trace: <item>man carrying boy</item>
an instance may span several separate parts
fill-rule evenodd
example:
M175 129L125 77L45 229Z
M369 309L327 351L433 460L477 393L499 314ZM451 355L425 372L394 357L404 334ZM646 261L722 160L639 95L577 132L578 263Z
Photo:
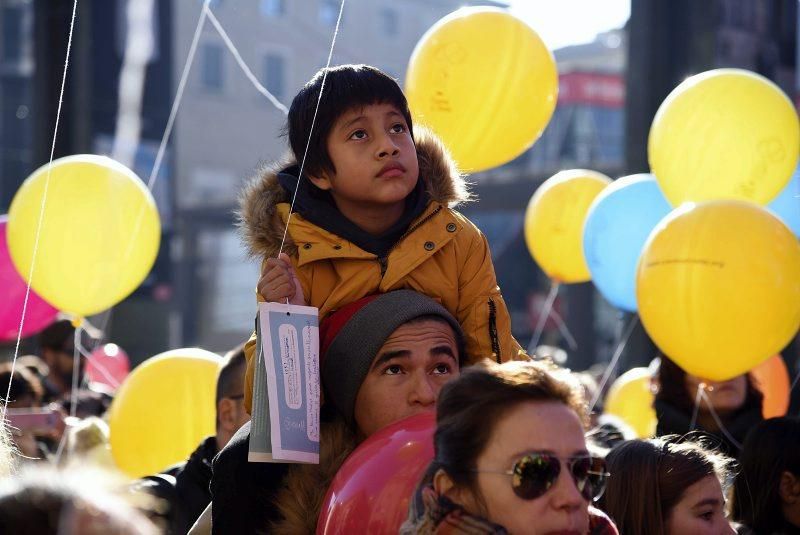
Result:
M273 302L288 301L318 307L321 319L336 309L367 295L404 288L416 290L437 300L459 321L465 333L467 355L471 362L487 357L500 361L526 357L511 334L509 315L497 284L487 240L474 224L451 207L470 199L466 185L441 143L428 132L414 132L407 101L396 81L371 66L345 65L327 70L322 98L320 94L324 70L320 71L293 99L288 118L288 138L296 162L303 162L303 177L298 163L264 171L243 192L240 216L243 233L251 254L263 260L257 299ZM251 408L255 337L247 345L246 407ZM285 245L280 247L292 209Z

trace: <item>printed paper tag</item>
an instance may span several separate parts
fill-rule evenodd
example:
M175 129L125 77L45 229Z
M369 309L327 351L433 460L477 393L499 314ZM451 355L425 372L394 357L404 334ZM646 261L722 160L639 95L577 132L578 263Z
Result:
M317 308L276 303L259 303L259 312L261 347L266 372L270 427L271 455L273 461L289 461L311 463L319 463L320 378L319 367L319 345L318 312Z

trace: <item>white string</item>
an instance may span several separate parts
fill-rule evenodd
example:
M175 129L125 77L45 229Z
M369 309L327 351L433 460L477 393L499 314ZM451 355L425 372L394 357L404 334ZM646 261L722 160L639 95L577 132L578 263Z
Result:
M551 309L550 315L555 321L559 331L566 341L571 351L575 351L579 348L577 342L572 334L569 330L566 324L561 316L556 309Z
M709 398L703 389L701 389L700 394L707 406L712 417L715 421L719 429L726 438L735 446L740 450L743 446L729 433L723 424L721 420L717 414Z
M293 194L287 219L280 247L278 250L279 254L283 249L287 235L292 213L300 183L302 179L304 167L320 104L324 91L325 83L330 65L334 48L339 30L344 7L346 0L341 0L340 8L330 47L325 69L323 73L319 95L312 120L309 135L300 166L297 185Z
M60 464L61 457L63 453L67 438L68 434L68 430L65 426L64 432L63 432L56 451L54 464L57 466Z
M705 387L705 383L700 382L698 385L694 406L692 418L690 424L689 431L695 430L699 413L700 403L703 393L702 391Z
M112 388L116 388L120 386L119 381L109 372L107 368L100 363L82 344L79 339L76 342L76 348L85 359L94 366L107 381ZM101 344L97 344L98 348Z
M281 111L284 115L288 115L288 108L283 104L267 89L258 80L244 61L237 49L220 23L209 7L204 6L204 10L209 20L216 29L239 66L255 88L271 102L274 107Z
M791 384L790 388L790 392L793 390L800 380L800 371L799 369Z
M547 298L543 307L539 314L538 322L531 339L527 351L529 355L534 355L545 326L546 320L550 317L554 302L558 292L560 285L558 282L553 281Z
M610 362L605 371L592 400L589 411L591 413L602 395L606 385L610 379L627 344L638 321L638 315L634 315L631 319L622 338L617 346Z
M194 35L178 86L175 98L173 102L166 126L147 185L151 192L157 179L161 164L165 151L167 142L171 134L177 114L178 109L180 105L199 40L207 15L207 9L208 5L211 0L204 0L203 8L195 29Z
M49 160L38 221L36 231L30 269L28 274L26 290L14 354L12 362L9 382L6 395L3 401L2 419L4 422L16 363L18 356L31 288L36 258L37 256L40 236L43 223L46 203L56 142L65 86L69 63L78 0L74 0L68 37L67 48L54 129Z

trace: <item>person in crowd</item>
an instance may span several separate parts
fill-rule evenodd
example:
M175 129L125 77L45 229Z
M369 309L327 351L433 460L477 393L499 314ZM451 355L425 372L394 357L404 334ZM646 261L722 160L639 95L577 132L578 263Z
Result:
M66 412L79 417L102 416L110 406L112 399L111 394L88 383L85 374L85 359L78 353L77 382L79 391L72 396L75 350L75 327L69 319L56 320L39 334L39 343L42 358L47 365L49 373L43 382L46 402L59 402ZM85 348L90 346L91 337L85 331L81 331L81 343ZM70 411L74 396L76 405L75 411Z
M65 429L62 411L56 407L49 407L53 413L52 425L36 424L27 425L25 420L19 420L9 414L10 432L14 445L24 458L31 460L44 459L54 452ZM7 406L10 410L25 409L33 411L42 409L44 394L44 389L38 377L24 366L16 366L12 377L12 363L0 364L0 384L5 388L9 388L8 393L9 398Z
M135 485L136 490L145 491L165 501L167 505L165 520L169 528L169 533L176 535L185 535L211 501L210 485L212 474L212 463L215 456L230 440L236 431L250 419L243 405L244 376L246 367L243 345L232 350L226 355L217 380L216 391L216 434L204 439L186 461L177 464L156 475L146 477Z
M456 317L464 329L467 353L473 359L491 357L498 362L518 358L523 350L511 335L509 314L496 280L488 242L477 227L452 207L470 198L465 182L442 144L432 134L413 127L407 100L396 81L376 68L364 65L344 65L321 70L295 95L288 114L287 133L294 162L261 171L243 192L240 213L244 238L251 254L263 261L257 299L317 306L321 319L342 306L368 295L407 287L434 298ZM254 335L248 344L247 407L251 406ZM292 216L284 244L284 232L291 209Z
M17 358L16 365L18 367L22 367L27 369L32 372L43 384L50 372L48 366L42 358L36 355L30 354L28 355L23 355Z
M442 390L437 408L437 427L434 439L435 456L411 501L408 518L401 529L402 534L494 534L510 533L541 534L562 533L579 534L618 533L606 516L590 505L602 493L606 473L603 460L590 454L584 435L588 419L581 386L569 372L544 362L511 362L496 364L488 361L463 371L459 378L447 384Z
M73 360L75 353L74 337L75 328L70 320L62 319L54 322L40 332L38 337L41 356L47 366L48 374L44 382L46 401L61 401L64 395L70 392L72 388L73 367ZM78 366L79 374L79 386L83 380L85 367L82 359Z
M734 490L732 500L732 517L743 525L738 533L761 535L779 535L800 534L800 419L792 416L765 420L754 427L747 435L740 458L740 466L734 482Z
M42 406L44 395L43 387L39 378L25 367L18 365L14 367L14 372L12 377L12 363L0 364L0 384L7 388L10 387L8 394L8 408L38 408Z
M730 477L731 459L704 447L699 441L682 440L674 436L653 439L628 441L617 446L606 456L607 468L611 474L603 498L603 507L624 535L726 535L735 533L725 515L725 485Z
M131 496L106 473L93 471L84 467L78 471L61 471L46 465L34 465L10 478L0 479L0 533L19 535L49 535L72 534L97 535L157 535L159 531L138 508L139 504L128 501Z
M744 438L748 431L763 419L762 412L763 396L749 374L738 376L727 381L718 382L707 380L688 374L670 359L662 356L655 376L654 387L656 391L654 406L657 417L657 436L674 434L683 435L695 429L708 435L723 452L734 457L738 456ZM704 388L705 399L697 397L699 388Z
M322 409L319 465L292 465L277 463L247 463L250 423L244 426L214 460L212 484L212 525L214 533L313 533L325 493L341 464L358 443L386 425L407 417L434 409L438 394L443 385L458 375L464 352L464 335L458 322L446 309L432 299L411 290L400 290L366 297L339 309L320 323L321 378L324 396Z

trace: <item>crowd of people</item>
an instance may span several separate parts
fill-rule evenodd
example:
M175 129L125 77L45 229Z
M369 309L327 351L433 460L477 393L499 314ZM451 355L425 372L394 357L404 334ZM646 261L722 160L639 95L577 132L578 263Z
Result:
M242 194L241 226L250 252L263 260L257 300L313 306L320 310L320 371L322 391L319 464L249 463L256 339L227 353L217 381L215 434L206 438L184 462L133 482L87 472L85 459L109 433L102 420L113 394L85 382L73 356L75 332L69 321L55 323L40 334L41 357L19 358L12 378L10 367L0 370L0 385L11 384L8 407L54 407L58 423L46 428L12 429L0 434L0 533L38 534L53 533L315 533L326 493L347 456L385 426L425 412L435 412L434 455L412 495L399 533L480 534L651 534L800 533L800 419L788 417L763 420L760 386L747 374L720 383L689 375L663 355L652 378L658 424L655 437L637 439L626 424L591 413L596 384L540 355L527 355L511 334L510 318L497 283L486 238L454 206L470 198L464 179L434 135L414 128L405 97L394 79L371 67L348 65L320 71L293 100L286 129L294 161L260 171ZM72 392L76 369L80 394Z

